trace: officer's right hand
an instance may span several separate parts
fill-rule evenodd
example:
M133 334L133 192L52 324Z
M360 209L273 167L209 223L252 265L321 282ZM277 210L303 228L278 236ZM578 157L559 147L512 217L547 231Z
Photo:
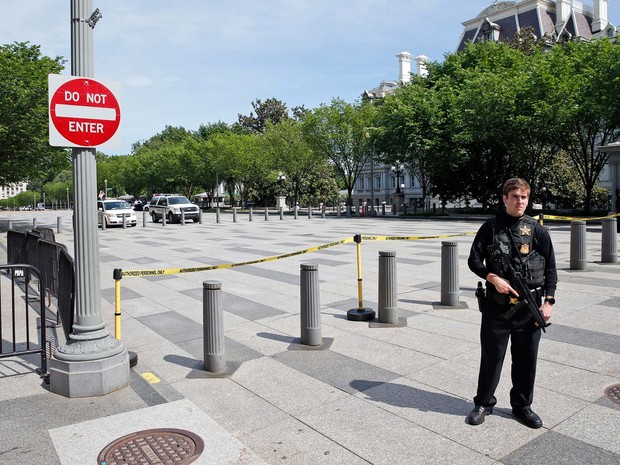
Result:
M518 292L512 288L509 281L493 273L489 273L486 279L493 284L498 293L503 294L508 294L512 293L514 296L519 297Z

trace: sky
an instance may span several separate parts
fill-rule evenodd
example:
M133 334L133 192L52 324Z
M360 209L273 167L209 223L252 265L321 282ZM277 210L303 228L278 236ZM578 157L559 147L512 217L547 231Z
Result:
M253 100L275 98L285 103L289 109L302 104L310 110L337 98L354 103L365 90L374 88L383 80L397 80L399 71L397 54L406 50L414 56L425 55L432 61L441 61L446 53L455 52L463 29L462 22L474 18L493 2L489 0L91 0L93 8L100 8L102 17L94 29L94 54L95 80L120 82L121 128L122 147L118 149L102 149L107 154L129 154L133 143L146 140L170 125L195 130L201 125L222 121L232 125L239 114L250 115ZM70 75L70 20L71 0L0 0L0 44L26 41L40 46L43 54L50 57L63 56L67 61L63 74ZM608 15L613 24L620 25L620 0L609 0Z

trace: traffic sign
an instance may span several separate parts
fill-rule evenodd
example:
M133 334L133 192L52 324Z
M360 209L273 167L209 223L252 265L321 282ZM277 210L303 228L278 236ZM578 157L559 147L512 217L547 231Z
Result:
M51 146L72 147L96 147L121 148L121 142L118 131L121 119L121 111L117 96L120 96L120 84L111 82L104 83L90 78L49 74L48 78L49 86L49 142Z

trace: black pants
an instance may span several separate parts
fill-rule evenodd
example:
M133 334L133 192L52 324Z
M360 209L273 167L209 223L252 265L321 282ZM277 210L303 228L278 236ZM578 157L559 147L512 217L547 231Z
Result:
M483 310L480 335L481 345L481 359L477 393L474 399L475 405L482 405L486 407L491 407L495 405L497 400L494 394L499 381L509 339L511 343L511 350L512 364L511 368L512 388L510 392L510 403L513 408L522 408L532 404L538 349L541 336L541 329L535 325L533 319L527 317L520 319L506 321L502 316L505 309L489 301Z

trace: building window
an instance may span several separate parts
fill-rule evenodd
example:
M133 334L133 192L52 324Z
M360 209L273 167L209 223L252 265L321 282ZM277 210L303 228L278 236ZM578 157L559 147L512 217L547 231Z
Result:
M381 175L376 175L375 178L375 189L381 189Z
M392 176L391 177L391 184L392 188L396 189L396 177Z
M364 184L364 179L365 178L361 177L359 179L359 188L360 190L364 190L365 187L364 186L365 182Z

